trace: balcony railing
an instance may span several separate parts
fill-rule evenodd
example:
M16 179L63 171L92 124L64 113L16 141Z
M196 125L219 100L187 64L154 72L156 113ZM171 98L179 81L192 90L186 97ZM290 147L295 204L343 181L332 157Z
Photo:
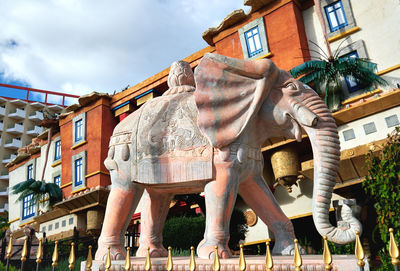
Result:
M4 155L2 162L3 164L7 164L15 159L17 155L13 154L5 156Z
M3 196L8 196L9 194L9 187L5 187L7 188L0 190L0 197Z
M8 115L11 118L18 120L24 119L26 115L26 111L23 109L19 108L15 108L15 109L10 111Z
M0 176L0 180L9 180L9 172L7 171L3 172L2 172Z
M27 131L27 134L31 136L37 136L43 132L43 127L35 125L33 128Z
M0 106L0 116L3 116L4 118L5 114L6 111L4 106Z
M5 142L4 147L10 149L18 149L22 147L22 141L19 139L14 138L12 139L11 139Z
M29 120L36 121L42 121L44 117L42 112L38 111L36 111L32 112L29 116Z
M24 131L24 126L22 124L14 123L16 124L12 124L8 125L7 130L8 133L15 134L22 134Z

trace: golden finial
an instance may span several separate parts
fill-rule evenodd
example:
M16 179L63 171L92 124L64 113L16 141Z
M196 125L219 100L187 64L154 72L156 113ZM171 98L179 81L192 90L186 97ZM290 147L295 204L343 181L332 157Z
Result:
M220 271L220 262L218 252L218 246L215 246L215 252L214 263L213 270L216 271Z
M73 270L75 262L75 256L74 245L75 245L73 241L71 244L71 248L68 262L69 264L69 266L68 266L70 270Z
M241 271L245 271L246 269L246 263L243 251L243 244L240 244L240 250L239 265L239 270Z
M269 247L271 240L272 239L267 239L266 244L266 256L265 261L266 267L266 271L272 271L273 269L273 261L270 250L270 245Z
M110 271L111 265L111 261L110 246L107 247L107 252L105 262L105 271Z
M324 246L323 255L323 260L325 264L325 270L328 271L332 270L332 264L331 266L332 261L332 257L329 248L327 238L327 236L323 236L323 242Z
M24 239L24 243L23 248L21 254L21 262L25 262L26 261L27 253L27 244L28 238L27 235Z
M393 266L398 266L400 261L398 260L399 254L399 250L397 245L395 241L393 232L394 232L393 228L391 228L389 229L390 235L389 252L390 255L392 259L392 262Z
M302 271L302 267L301 269L302 264L302 260L298 245L298 240L296 239L294 239L295 250L294 253L294 259L295 271Z
M355 255L358 261L357 260L357 264L359 267L363 267L365 264L363 260L365 256L364 252L360 239L360 235L359 231L356 231L356 238L355 251Z
M39 241L38 249L36 257L36 262L40 264L42 260L43 254L43 250L42 246L43 238L40 238Z
M148 246L147 251L147 253L145 263L145 267L144 265L145 271L150 271L151 269L151 264L150 253L150 249Z
M173 269L173 265L172 256L171 252L172 254L172 249L169 245L168 250L168 255L166 269L168 271L172 271Z
M6 258L10 259L11 257L13 246L13 241L12 243L13 238L13 234L10 234L10 237L8 245L6 252Z
M93 246L89 245L88 256L87 255L86 266L86 271L92 271L92 261L93 263L92 254L92 247Z
M196 269L196 264L194 254L194 248L192 245L190 248L191 252L190 256L189 271L195 271Z
M127 252L125 262L125 266L124 264L125 271L130 271L131 269L130 253L130 247L127 247Z
M54 269L57 265L58 259L58 241L55 241L55 245L52 257L52 267L54 267Z

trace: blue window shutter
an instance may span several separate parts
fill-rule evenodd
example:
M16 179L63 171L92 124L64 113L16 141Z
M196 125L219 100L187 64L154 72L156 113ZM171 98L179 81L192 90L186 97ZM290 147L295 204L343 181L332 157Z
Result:
M329 5L325 6L325 12L329 25L330 31L333 32L342 28L343 28L348 25L348 23L346 17L341 0L339 0Z

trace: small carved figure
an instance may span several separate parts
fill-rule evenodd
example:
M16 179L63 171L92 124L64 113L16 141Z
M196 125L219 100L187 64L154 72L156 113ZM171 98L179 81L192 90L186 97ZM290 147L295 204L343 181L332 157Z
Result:
M207 211L204 238L197 247L197 255L202 258L214 258L214 247L218 245L218 255L223 258L232 256L228 246L230 217L238 193L274 233L276 242L272 253L286 255L293 253L295 239L292 223L284 214L263 178L263 158L260 148L267 138L282 137L302 140L302 127L310 138L314 155L314 184L313 207L315 225L321 234L338 243L350 242L355 239L355 231L360 230L361 225L344 206L343 218L350 225L345 229L332 226L329 221L329 209L339 163L340 149L336 124L330 112L321 99L312 89L291 77L289 73L278 68L268 59L254 61L234 59L214 54L206 54L198 65L194 77L188 63L180 61L172 64L168 83L170 88L163 96L152 99L117 125L110 140L109 152L105 164L110 171L112 183L96 259L104 259L109 245L113 259L124 259L125 251L121 245L126 228L141 197L145 197L145 207L142 211L140 245L136 255L145 257L148 246L152 256L166 256L167 252L162 245L162 231L172 197L176 194L197 193L204 190Z

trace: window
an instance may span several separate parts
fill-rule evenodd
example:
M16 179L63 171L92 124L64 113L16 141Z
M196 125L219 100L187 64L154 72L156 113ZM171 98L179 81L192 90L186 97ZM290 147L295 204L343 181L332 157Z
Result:
M397 115L392 115L390 116L385 118L386 124L388 128L389 128L399 125L399 121Z
M347 141L351 140L355 138L354 130L352 129L348 129L350 130L343 131L344 140Z
M353 76L346 76L345 80L348 88L349 93L352 93L357 91L363 88L359 86ZM357 58L359 57L357 51L353 51L341 57L342 58Z
M59 222L56 222L55 225L55 229L58 229L59 227Z
M60 187L61 185L61 176L59 175L55 177L54 178L54 183Z
M78 186L82 184L83 182L83 171L82 158L80 158L75 160L75 186Z
M63 220L61 224L62 227L66 227L66 220Z
M61 157L61 140L59 140L55 142L55 153L54 160L59 160Z
M340 0L338 1L333 3L325 7L325 12L328 19L329 27L330 27L330 31L333 32L339 29L343 28L348 25L345 13L343 7L342 3Z
M28 165L27 170L27 180L33 179L33 164L29 164L31 165Z
M73 144L78 144L85 141L86 137L86 113L81 113L83 114L78 115L73 118Z
M265 27L264 20L263 16L249 23L238 30L239 35L242 49L243 55L245 59L253 59L261 57L267 55L269 52L267 41L267 37Z
M80 189L86 186L86 181L85 177L86 173L86 151L82 152L72 156L72 191L74 191L78 189Z
M52 229L53 225L51 223L48 227L48 231L52 231Z
M23 198L23 206L22 215L22 219L26 219L35 215L35 207L34 203L33 194L29 194Z
M248 53L249 58L261 52L262 52L262 48L261 41L259 33L258 26L255 27L245 32L245 36Z
M69 225L72 225L74 221L74 218L72 217L70 218L69 219Z
M82 140L83 138L83 120L81 119L75 122L75 140L76 142Z
M374 122L371 122L363 125L364 131L366 135L373 133L375 133L377 130Z

